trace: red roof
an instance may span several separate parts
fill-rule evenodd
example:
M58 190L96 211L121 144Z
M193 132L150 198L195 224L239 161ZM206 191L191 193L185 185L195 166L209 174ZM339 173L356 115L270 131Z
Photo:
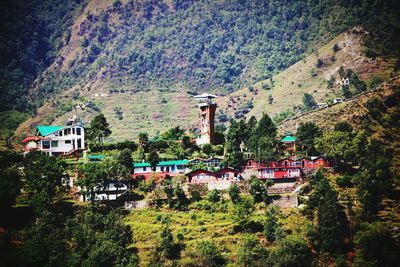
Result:
M32 141L37 141L42 139L42 137L38 136L29 136L25 138L22 140L22 143L26 143Z

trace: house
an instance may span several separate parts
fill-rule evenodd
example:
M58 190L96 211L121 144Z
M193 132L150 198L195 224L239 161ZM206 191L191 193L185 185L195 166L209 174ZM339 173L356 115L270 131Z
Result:
M214 172L216 176L217 179L233 181L240 180L240 175L239 171L233 169L228 167L226 167L224 168Z
M335 104L343 102L343 98L334 98L333 100L333 104Z
M319 157L303 158L300 160L301 164L301 167L306 170L311 170L321 168L327 168L331 167L330 163L329 162L326 158L322 156L317 156Z
M120 182L116 181L109 181L106 183L98 186L93 189L93 191L89 190L85 188L78 187L79 193L80 191L80 196L79 200L82 201L91 201L92 197L94 201L109 200L115 200L128 191L128 185L125 183Z
M286 181L287 180L295 180L299 179L302 175L302 169L299 167L292 166L284 167L280 167L276 166L278 167L269 167L259 168L258 170L260 179L273 179L278 181L281 179Z
M285 137L281 139L281 141L285 146L286 151L291 151L295 152L296 150L296 142L297 138L294 136L293 136L289 131Z
M145 181L146 180L150 179L151 174L156 174L162 178L166 178L180 175L185 173L189 170L187 166L189 164L189 160L176 160L172 161L161 161L157 164L156 169L153 173L150 163L146 162L135 163L133 164L134 170L133 178L144 177Z
M327 105L327 103L323 102L318 102L320 103L316 103L316 107L319 108L326 107Z
M191 171L185 174L188 183L210 183L224 181L228 181L232 182L240 179L240 174L238 171L228 167L227 167L220 170L214 172L212 171L202 169L198 169L193 171Z
M85 150L85 130L83 126L79 124L74 123L70 123L66 126L37 126L36 135L34 136L29 136L23 139L22 142L24 146L24 152L27 153L31 151L42 151L50 156L65 155L75 155L76 158L78 158L79 153Z
M250 158L245 160L245 165L244 163L243 169L247 170L248 169L257 169L261 167L265 167L265 162L259 161L253 158Z
M186 181L189 183L202 183L217 182L217 180L216 176L214 172L202 169L198 169L193 171L192 171L185 174L186 178L187 177Z

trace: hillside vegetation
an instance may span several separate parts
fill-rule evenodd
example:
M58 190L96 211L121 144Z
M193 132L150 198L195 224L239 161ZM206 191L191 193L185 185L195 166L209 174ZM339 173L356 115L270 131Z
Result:
M179 108L183 102L190 107L195 103L189 99L192 94L204 91L209 91L223 95L271 77L302 59L317 47L352 27L361 24L369 31L371 25L376 25L373 35L380 34L385 28L385 50L371 45L375 56L393 54L396 49L395 21L396 3L368 1L350 3L333 1L296 2L268 1L187 1L183 2L173 1L89 1L73 24L69 40L59 51L58 56L47 70L43 72L31 88L29 98L40 107L37 111L37 117L22 125L18 133L30 131L36 123L59 123L74 112L79 114L85 119L102 110L116 129L112 137L117 139L134 138L139 131L148 131L153 134L164 127L161 121L172 126L180 125L189 128L195 117L192 112ZM133 108L144 102L136 95L140 92L145 99L158 104L139 111L144 115L142 129L131 120L136 117L127 115ZM90 101L94 104L84 110L74 110L75 105ZM174 92L181 97L173 97Z

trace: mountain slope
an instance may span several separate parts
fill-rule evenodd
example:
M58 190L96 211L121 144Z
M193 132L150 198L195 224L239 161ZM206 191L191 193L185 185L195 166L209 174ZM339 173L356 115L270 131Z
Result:
M68 116L78 113L87 123L95 113L104 112L114 130L113 139L133 139L140 131L147 131L151 134L176 125L192 128L196 119L192 94L208 91L223 95L270 77L302 59L314 49L344 31L358 24L371 25L377 21L396 16L395 2L379 3L372 1L353 3L330 1L297 1L293 2L271 1L149 1L107 1L91 0L72 25L69 40L61 49L53 64L40 75L30 90L29 101L40 106L35 117L22 124L16 133L23 134L31 130L37 123L62 123ZM74 110L77 105L85 106L84 110ZM144 99L148 100L151 105L145 105ZM132 115L133 110L142 115ZM254 114L261 110L256 108ZM374 7L373 13L369 7Z
M384 57L368 58L365 53L368 49L365 45L365 40L368 39L370 34L361 27L356 27L336 37L328 43L315 51L308 56L277 75L273 76L272 80L267 80L261 81L249 87L244 88L218 100L219 105L222 112L230 117L235 117L239 112L244 110L248 102L252 102L253 108L248 112L247 117L253 116L260 118L264 111L273 117L284 111L299 112L299 107L303 105L302 98L305 93L311 94L317 102L323 102L336 97L341 97L341 91L339 71L340 67L353 70L363 81L367 82L374 78L379 78L383 80L388 80L394 72L394 66L396 59L392 57ZM331 87L328 86L328 81L333 77L334 81ZM319 59L323 62L322 66L316 67ZM268 100L269 95L273 99L271 104ZM333 50L334 45L338 51Z

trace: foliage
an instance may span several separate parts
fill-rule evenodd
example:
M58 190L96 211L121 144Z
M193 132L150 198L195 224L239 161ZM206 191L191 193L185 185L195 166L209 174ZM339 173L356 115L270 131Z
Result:
M52 204L56 197L66 193L68 188L66 178L65 170L66 164L58 158L54 157L49 157L40 152L30 152L25 157L23 163L25 168L23 177L25 180L24 189L29 196L29 203L34 208L35 212L39 214L51 207Z
M22 159L20 155L15 153L9 152L0 152L0 206L1 210L6 210L11 207L15 203L16 199L20 192L21 186L21 176L17 166L21 163Z
M266 212L266 219L264 225L264 235L266 236L268 241L272 243L276 241L279 233L280 232L279 230L280 226L278 222L278 218L277 213L278 215L279 211L277 207L271 206L273 207L268 208Z
M294 116L295 114L294 112L289 109L286 110L281 112L280 111L277 115L276 114L273 118L274 123L277 124L278 124L283 121Z
M314 142L316 138L321 136L322 132L320 128L313 122L304 122L306 123L301 123L297 130L297 131L296 135L298 139L298 143L303 151L306 151L307 156L308 155L314 155L317 153Z
M267 204L268 204L269 201L267 189L267 188L271 185L266 182L264 182L259 179L255 176L253 176L250 178L249 185L249 193L253 196L254 202L256 202L257 203L262 201L263 202Z
M247 235L239 248L238 253L238 257L237 261L240 266L262 266L263 261L269 253L262 247L261 247L255 235Z
M93 142L102 143L104 138L109 136L112 133L109 127L109 125L106 118L105 118L104 114L101 113L93 118L90 124L89 130L88 128L87 131L87 139Z
M241 198L238 202L234 204L234 210L233 212L235 220L243 229L249 222L249 220L251 216L255 209L254 203L252 199L250 198Z
M204 240L197 243L196 249L192 256L192 261L196 266L203 267L213 267L224 266L226 261L223 257L218 249L213 242L208 240Z
M355 259L355 266L395 266L399 262L400 258L398 252L400 248L395 239L394 239L390 230L387 226L380 222L374 222L374 223L362 225L362 229L357 233L355 237L355 241L360 251L357 255Z
M228 193L233 204L234 204L238 203L241 199L240 198L240 190L237 184L236 183L232 183L228 189Z
M159 155L158 155L157 151L153 150L149 153L149 154L147 158L147 161L150 163L151 167L151 168L153 172L156 171L156 167L157 165L160 161Z
M312 259L312 255L304 240L299 236L293 235L289 235L284 238L278 242L278 246L275 248L270 250L268 261L269 265L274 266L280 267L299 266L311 266Z
M127 168L130 172L131 173L133 173L133 166L132 151L129 149L123 149L119 154L117 158L118 163L122 165Z
M219 191L216 189L214 189L210 191L209 192L207 196L207 198L211 203L215 203L220 201L221 200L221 196Z
M303 101L304 109L306 110L310 110L314 108L315 108L316 104L316 103L313 96L311 94L305 93L304 94L302 100Z
M343 249L343 242L347 229L347 222L343 208L338 202L337 192L332 188L327 180L319 170L315 177L314 191L310 197L309 205L309 209L311 209L311 218L313 218L313 209L316 208L317 222L315 230L310 232L310 236L312 240L316 245L320 252L328 252L332 254L339 254Z
M70 238L71 256L71 265L76 266L137 266L139 261L137 256L133 249L128 247L132 244L132 233L129 227L122 222L122 215L119 210L109 211L107 215L103 215L99 212L93 209L79 212L71 219L67 223L66 231Z

